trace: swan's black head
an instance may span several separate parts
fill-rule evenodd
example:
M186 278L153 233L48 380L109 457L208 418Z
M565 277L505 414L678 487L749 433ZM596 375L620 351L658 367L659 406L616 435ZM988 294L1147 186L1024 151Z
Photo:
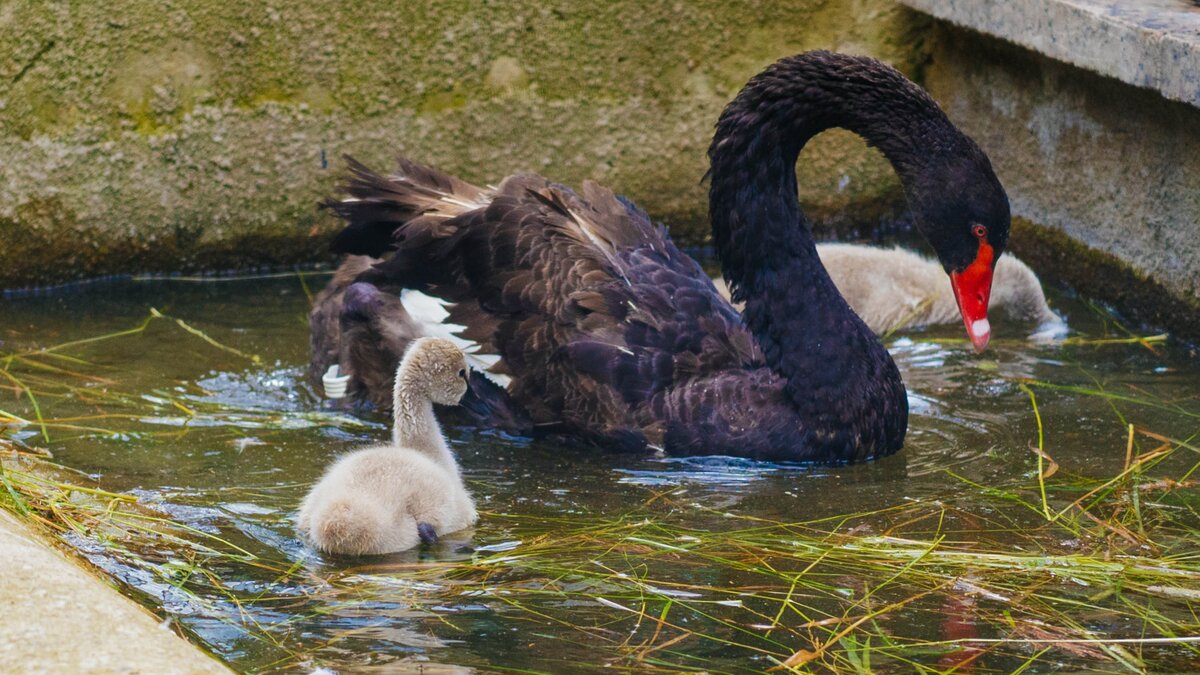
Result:
M968 138L960 135L952 146L955 150L928 157L908 187L910 204L918 228L930 243L951 280L952 287L968 332L976 351L983 351L990 337L987 309L995 263L1006 247L1011 220L1008 198L984 153Z

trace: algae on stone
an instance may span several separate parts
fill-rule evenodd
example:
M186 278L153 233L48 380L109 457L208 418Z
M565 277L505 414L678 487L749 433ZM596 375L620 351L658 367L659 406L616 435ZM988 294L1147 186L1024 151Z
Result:
M474 181L487 182L527 169L573 185L591 177L633 198L688 243L706 238L705 152L717 114L745 79L778 57L818 46L878 56L911 74L918 66L923 19L887 0L633 3L518 2L497 4L327 2L212 3L204 0L81 2L16 0L0 10L0 288L108 273L240 266L321 258L335 222L315 206L333 187L343 152L384 168L398 150ZM892 204L897 183L884 159L851 134L830 134L815 140L800 162L801 195L818 221L869 203Z

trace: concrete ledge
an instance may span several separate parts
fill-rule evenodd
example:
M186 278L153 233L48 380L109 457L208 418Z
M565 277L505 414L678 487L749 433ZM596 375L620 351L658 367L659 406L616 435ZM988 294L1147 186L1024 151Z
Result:
M1183 319L1200 311L1200 193L1195 187L1200 176L1200 108L1167 100L1158 94L1074 67L1000 40L939 22L931 35L930 63L925 72L925 85L954 121L984 147L1009 195L1014 215L1059 232L1091 250L1108 255L1174 298L1170 304L1150 313L1108 293L1098 298L1192 339L1200 338L1196 324ZM1185 313L1174 301L1193 309Z
M976 0L900 0L906 5L952 23L1012 42L1050 57L1137 86L1156 90L1167 98L1200 106L1200 8L1184 0L1031 0L992 2Z
M0 508L0 662L5 672L84 673L229 673L227 669L159 624L148 612L45 545L24 524Z

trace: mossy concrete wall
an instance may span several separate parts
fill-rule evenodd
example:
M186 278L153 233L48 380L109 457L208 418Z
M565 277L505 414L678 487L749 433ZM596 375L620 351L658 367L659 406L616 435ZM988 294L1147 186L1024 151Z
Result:
M887 0L795 0L573 3L532 0L507 3L276 1L238 3L203 0L115 0L111 2L16 0L0 4L0 288L115 272L210 268L292 262L321 256L334 222L314 206L333 186L343 152L383 167L398 150L478 182L492 181L517 170L534 170L571 184L593 177L629 195L693 243L706 234L705 152L716 115L747 78L777 57L817 47L876 55L913 75L928 20ZM831 133L817 140L802 158L801 182L810 209L824 218L896 197L896 179L880 157L851 135Z
M1075 67L975 32L938 22L930 33L930 61L924 72L926 86L951 117L979 142L990 157L1009 194L1014 214L1024 219L1011 238L1013 251L1027 258L1040 274L1067 282L1084 294L1113 303L1136 319L1200 339L1200 108ZM1050 231L1041 235L1030 223Z

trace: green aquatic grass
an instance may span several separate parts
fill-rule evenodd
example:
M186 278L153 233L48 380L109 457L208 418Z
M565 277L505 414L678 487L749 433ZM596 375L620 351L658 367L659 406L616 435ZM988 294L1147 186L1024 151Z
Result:
M21 414L0 410L0 424L11 427L36 425L44 442L50 443L52 432L73 432L86 435L118 436L140 428L140 422L152 418L162 424L184 428L190 423L217 425L234 422L245 427L267 429L292 429L305 426L330 425L348 428L370 428L359 419L334 411L283 412L249 407L234 407L194 400L183 401L178 394L159 389L139 394L122 391L114 371L99 369L104 375L65 369L48 364L46 360L66 361L85 367L92 366L87 360L61 353L67 350L85 351L103 342L144 335L156 322L167 322L215 349L235 356L254 366L262 365L261 357L222 343L203 330L151 307L145 319L128 329L42 348L0 354L0 378L9 382L13 390L25 397L30 407L30 412ZM44 416L41 400L73 399L88 402L97 408L96 415ZM173 431L142 432L168 437Z
M692 654L716 648L761 657L761 667L869 672L873 668L951 672L962 663L945 665L957 655L976 662L983 653L1021 660L1028 669L1074 655L1134 671L1167 668L1144 650L1168 647L1200 656L1194 603L1200 602L1200 555L1191 544L1200 533L1171 516L1149 522L1144 537L1132 542L1108 534L1122 527L1119 514L1130 507L1126 494L1105 488L1131 479L1131 471L1096 484L1096 479L1047 484L1049 501L1084 506L1036 526L992 499L922 501L806 522L782 522L729 515L729 530L709 531L690 528L661 513L689 509L684 489L649 495L655 509L636 509L618 520L577 516L544 518L490 511L482 518L509 531L521 542L509 550L477 552L464 559L396 562L373 560L334 569L256 555L227 539L172 520L132 495L105 491L71 470L29 456L5 460L3 504L57 533L74 533L102 545L109 556L140 561L201 607L232 622L278 655L265 668L293 667L317 659L338 641L308 644L283 625L263 625L246 611L238 622L214 605L290 609L298 622L309 612L343 611L395 599L397 580L409 586L406 600L423 608L472 596L503 611L509 620L533 629L553 626L552 640L574 640L596 651L597 662L625 669L707 667ZM968 637L933 640L904 630L914 615L941 615L956 610L971 618L978 632ZM263 578L305 589L302 597L235 590L238 578ZM1162 478L1156 485L1140 485L1146 511L1188 485ZM1092 538L1097 550L1055 550L1064 537ZM1084 615L1104 615L1112 631L1096 630ZM1143 631L1120 630L1117 625L1143 624ZM1187 450L1177 444L1158 460ZM697 582L716 575L730 583ZM1008 488L1037 492L1034 484ZM1161 601L1178 607L1164 612Z
M0 372L17 397L0 412L0 428L36 427L40 433L21 442L0 440L0 504L105 564L144 573L171 590L197 616L222 623L255 646L255 671L335 665L370 623L313 639L304 635L307 622L333 615L360 616L402 602L427 630L456 634L461 620L436 607L476 602L525 635L571 655L559 668L642 671L959 672L1088 669L1173 671L1200 664L1200 554L1195 472L1200 468L1200 434L1166 434L1128 421L1118 405L1155 410L1192 420L1200 415L1190 403L1140 393L1012 377L1029 404L1029 416L1036 429L1031 473L982 481L945 469L943 493L796 522L731 512L694 502L686 488L646 488L643 501L620 514L529 515L499 505L484 513L476 542L507 540L511 545L431 555L331 563L253 546L232 527L215 532L172 517L165 505L131 492L106 491L102 481L55 462L34 444L65 433L100 438L132 433L168 437L195 424L277 430L309 425L364 430L367 423L334 411L293 412L230 406L166 388L129 392L116 373L89 361L89 350L106 341L132 338L149 330L178 330L209 348L257 365L262 359L213 338L203 327L151 310L143 322L107 335L0 355ZM1053 428L1042 416L1047 399L1066 394L1104 399L1123 431L1104 441L1125 454L1120 468L1105 474L1054 460ZM1158 336L1073 338L1072 346L1113 348L1161 345ZM273 503L272 490L298 492L304 485L227 492L254 503ZM87 401L90 414L58 415L58 400ZM290 532L286 507L255 523ZM159 612L165 599L125 589ZM464 664L501 669L464 652ZM696 528L696 513L721 527ZM194 505L205 505L213 495L198 494Z

